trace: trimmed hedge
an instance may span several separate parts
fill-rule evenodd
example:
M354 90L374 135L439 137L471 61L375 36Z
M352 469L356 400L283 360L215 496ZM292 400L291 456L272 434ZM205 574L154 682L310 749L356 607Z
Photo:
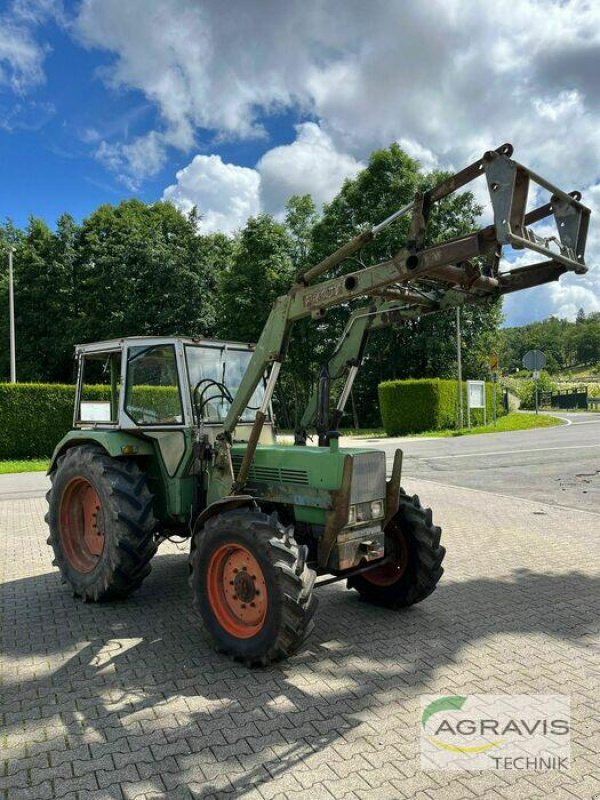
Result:
M432 379L385 381L378 386L380 408L383 425L388 435L393 436L432 430L441 430L455 428L458 416L458 385L456 380ZM487 420L491 423L493 407L493 384L486 382L486 410ZM471 411L471 425L483 424L483 409ZM501 389L497 390L497 416L504 414ZM464 414L465 427L467 420L466 383L463 382Z
M59 440L72 428L75 386L58 384L18 384L0 383L0 459L21 459L50 457ZM132 404L144 407L149 422L156 418L175 417L181 413L177 389L170 387L158 387L138 386L133 388ZM110 399L110 389L106 386L94 386L86 385L81 399L89 401L105 401Z
M72 428L72 424L75 390L75 386L56 384L0 384L0 459L34 458L49 457L58 441ZM106 399L106 387L87 387L86 399Z

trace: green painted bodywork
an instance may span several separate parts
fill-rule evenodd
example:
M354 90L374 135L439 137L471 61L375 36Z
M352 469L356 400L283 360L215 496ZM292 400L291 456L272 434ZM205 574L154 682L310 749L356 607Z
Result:
M113 457L128 457L121 451L125 447L130 446L136 448L136 454L154 456L154 447L152 442L146 441L137 435L118 430L99 430L75 429L67 433L56 446L52 456L48 472L52 472L58 456L70 447L86 443L96 443L100 445Z
M192 459L191 430L182 430L185 440L184 454L174 473L170 474L161 455L160 447L157 441L140 433L131 433L116 429L97 430L76 429L69 432L58 444L53 454L49 469L49 473L54 469L57 458L70 447L87 443L93 443L101 445L111 457L142 459L148 476L150 488L155 498L155 514L162 523L180 523L189 520L195 502L195 477L189 473ZM135 447L135 453L122 453L125 447Z
M254 458L247 486L248 493L267 502L293 507L295 520L324 526L327 513L333 507L334 493L340 489L346 456L366 452L360 448L294 447L275 445L259 445ZM208 489L209 504L228 495L231 481L213 468L205 475L192 475L192 452L191 431L184 429L185 452L174 473L170 475L162 457L158 441L141 433L131 433L116 429L98 430L79 429L69 432L55 448L49 471L53 470L57 459L67 448L86 443L99 444L111 457L142 459L149 478L150 488L156 498L155 514L163 524L187 522L192 515L205 509L196 508L196 481L201 480ZM235 469L243 456L246 443L232 445L232 457ZM135 453L123 453L123 448L135 448Z
M250 471L247 486L249 492L270 502L293 506L296 521L318 524L325 524L326 512L332 508L333 493L340 489L345 457L362 451L355 449L340 449L335 451L327 447L295 447L271 445L258 445ZM245 445L232 445L232 457L235 471L245 451Z

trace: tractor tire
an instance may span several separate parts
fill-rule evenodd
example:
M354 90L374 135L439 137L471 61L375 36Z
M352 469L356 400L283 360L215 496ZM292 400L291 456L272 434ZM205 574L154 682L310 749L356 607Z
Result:
M130 460L113 458L98 446L88 444L71 448L58 459L57 466L50 476L52 485L46 496L50 508L45 518L51 532L47 542L54 550L53 564L59 568L64 583L69 583L75 595L87 602L123 598L138 588L151 569L150 562L157 549L153 536L156 526L153 510L153 497L148 488L146 476L136 463Z
M279 522L276 513L270 516L255 509L244 508L223 512L210 518L194 535L190 558L190 579L194 610L202 619L215 644L216 649L249 666L263 666L285 658L296 652L314 628L313 617L317 607L317 599L313 594L316 573L305 565L306 548L299 546Z
M444 571L441 566L446 550L440 544L441 528L432 524L431 509L424 509L421 505L418 496L410 497L402 490L398 511L386 529L386 554L391 552L395 557L392 562L349 579L347 587L356 589L364 600L388 608L397 609L411 606L422 601L433 592Z

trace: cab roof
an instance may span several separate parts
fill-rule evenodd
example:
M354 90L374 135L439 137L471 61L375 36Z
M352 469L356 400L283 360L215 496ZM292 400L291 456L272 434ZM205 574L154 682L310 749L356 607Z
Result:
M175 337L161 336L136 336L75 345L75 355L98 353L106 353L122 351L127 346L141 345L146 346L172 344L213 347L221 348L230 347L234 349L253 350L256 345L253 344L226 340L179 336Z

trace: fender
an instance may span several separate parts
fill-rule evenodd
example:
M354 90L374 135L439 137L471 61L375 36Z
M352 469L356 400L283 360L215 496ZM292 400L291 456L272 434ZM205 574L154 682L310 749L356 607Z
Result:
M212 517L222 512L244 507L253 508L259 508L255 498L250 495L230 495L214 502L201 513L196 520L194 526L194 536L203 526L206 521Z
M51 459L47 474L51 473L55 468L58 457L68 449L82 444L93 443L100 445L111 457L129 457L133 455L154 456L155 452L154 444L134 435L118 430L76 430L71 431L57 444Z

